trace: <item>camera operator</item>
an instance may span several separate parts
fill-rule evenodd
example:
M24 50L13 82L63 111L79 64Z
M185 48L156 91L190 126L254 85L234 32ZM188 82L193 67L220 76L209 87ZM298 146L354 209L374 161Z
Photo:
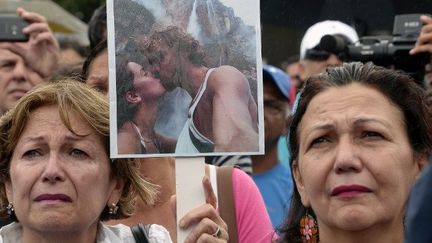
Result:
M331 20L326 20L315 24L308 28L301 42L300 53L300 77L301 81L306 80L309 76L320 73L330 66L340 65L342 62L340 54L342 53L328 51L324 50L320 44L322 37L329 35L337 36L344 41L343 46L357 42L359 38L355 29L348 25L339 21Z

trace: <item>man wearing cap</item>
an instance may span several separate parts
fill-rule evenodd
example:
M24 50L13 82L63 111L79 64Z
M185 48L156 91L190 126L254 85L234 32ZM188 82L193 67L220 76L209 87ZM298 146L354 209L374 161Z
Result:
M317 74L325 70L327 67L340 65L342 62L341 52L343 47L349 44L357 42L359 38L354 28L346 24L339 21L327 20L315 24L308 28L304 35L301 43L300 52L301 73L300 77L303 81L312 75ZM328 35L335 37L342 41L342 47L337 48L327 45L323 38Z
M272 66L263 65L263 89L264 111L265 137L265 155L252 156L252 164L253 178L259 189L263 197L274 228L277 228L281 226L289 208L290 199L293 187L289 168L278 162L278 141L281 135L285 135L289 124L290 104L290 85L289 78L282 70Z

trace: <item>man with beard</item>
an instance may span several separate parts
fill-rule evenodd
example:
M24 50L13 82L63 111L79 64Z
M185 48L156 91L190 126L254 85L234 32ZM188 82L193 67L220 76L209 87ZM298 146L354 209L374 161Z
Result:
M255 152L259 150L257 118L257 106L252 96L248 81L240 71L231 66L222 66L214 68L210 68L206 65L204 53L198 41L177 27L172 26L160 31L155 31L151 33L145 47L145 54L149 57L154 75L159 78L167 90L172 90L177 87L185 89L193 98L189 111L187 121L178 139L176 147L176 153L183 154L218 152Z

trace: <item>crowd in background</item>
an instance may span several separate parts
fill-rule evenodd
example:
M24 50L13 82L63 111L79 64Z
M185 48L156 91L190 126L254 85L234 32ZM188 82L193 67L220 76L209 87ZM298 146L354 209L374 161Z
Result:
M401 71L347 60L337 53L322 48L320 41L326 35L341 36L348 43L356 43L359 39L355 29L341 21L327 20L315 24L307 29L299 47L299 54L289 57L281 67L264 64L262 68L265 154L261 155L223 156L206 157L206 177L202 180L207 202L191 211L181 220L181 229L195 225L185 242L430 242L432 238L428 228L432 213L428 206L430 201L431 171L428 161L432 149L431 76L431 63L426 63L424 80L416 80ZM30 23L23 31L30 36L26 43L0 42L0 127L1 131L0 162L0 213L5 219L0 234L0 242L133 242L137 239L132 226L139 225L150 242L168 242L177 240L175 214L172 209L175 192L174 159L170 157L122 160L109 159L108 62L106 7L102 6L96 10L88 25L89 46L84 46L73 40L55 37L44 16L19 8L16 13ZM173 29L163 32L152 32L153 43L141 46L139 41L129 41L123 48L133 48L132 54L116 53L118 73L118 109L124 104L128 116L118 125L121 149L130 154L148 152L179 151L173 141L154 131L154 121L159 101L170 87L160 70L165 59L155 61L155 54L166 50L169 44L158 40L172 32L188 41L188 35ZM229 101L246 104L229 130L204 126L204 139L198 149L243 148L252 148L257 136L257 105L249 91L237 92L249 88L246 76L232 66L208 68L205 63L184 58L191 73L203 73L196 80L219 84L208 85L213 93L222 92ZM409 54L432 53L432 18L421 16L423 27L415 45ZM219 193L227 188L219 183L219 166L235 166L230 172L229 189L233 197L231 205L223 204ZM203 100L217 112L216 96L204 96ZM236 92L227 91L227 84L220 81L234 76L238 85L228 86ZM185 89L193 97L198 97L202 89ZM66 212L81 212L75 217L57 217ZM238 135L236 142L226 139L233 133ZM240 122L247 127L244 131L235 129ZM98 199L94 202L83 200L82 196ZM200 102L199 98L192 101L193 108ZM183 76L188 82L197 76ZM201 119L199 108L194 115ZM84 167L76 167L77 160ZM66 203L69 211L62 208Z

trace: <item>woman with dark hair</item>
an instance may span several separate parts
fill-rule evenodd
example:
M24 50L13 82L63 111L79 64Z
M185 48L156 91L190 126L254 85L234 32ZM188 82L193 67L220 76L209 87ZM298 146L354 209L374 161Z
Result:
M155 132L154 130L160 99L165 95L166 90L162 85L159 79L153 76L150 65L146 57L139 52L138 43L134 40L129 40L125 51L117 55L116 60L116 64L117 76L116 80L117 86L117 100L118 154L128 154L163 153L174 152L176 140L167 137Z
M90 86L100 91L105 94L109 92L107 80L108 80L108 72L106 72L106 68L108 65L108 60L107 41L105 40L96 45L90 52L89 56L86 59L83 64L81 75L85 82Z
M283 230L283 242L403 242L405 207L410 189L432 150L432 114L425 101L424 91L406 74L369 64L347 63L342 66L329 69L325 72L308 79L300 95L300 99L290 127L291 167L295 184L290 214Z

